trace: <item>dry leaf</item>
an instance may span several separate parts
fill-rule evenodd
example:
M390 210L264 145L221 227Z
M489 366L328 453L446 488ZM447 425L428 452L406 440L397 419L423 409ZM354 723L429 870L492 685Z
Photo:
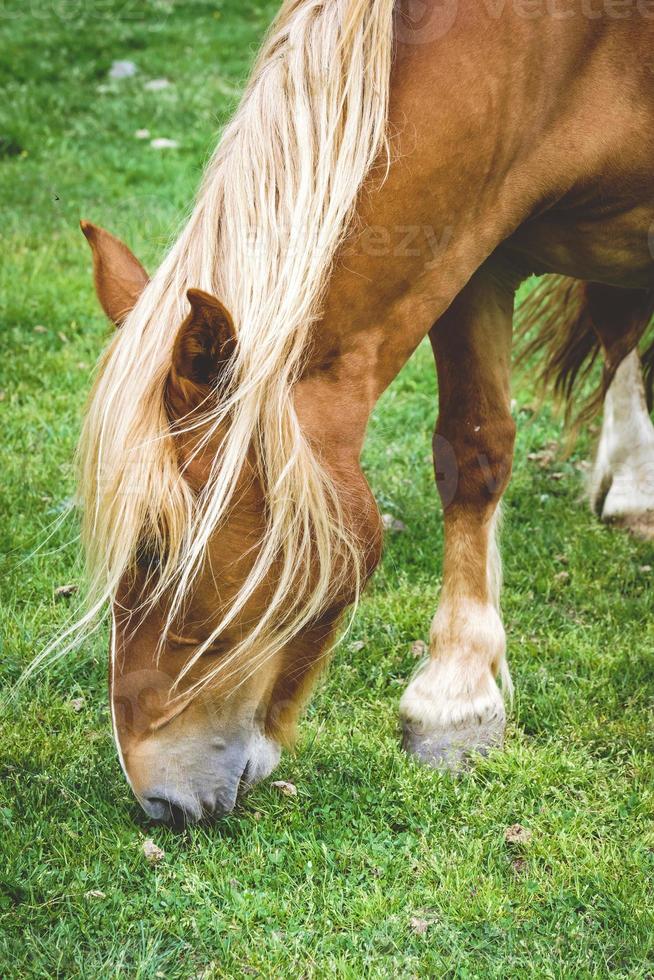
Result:
M6 397L6 393L4 390L0 390L0 402L4 401Z
M165 855L164 851L154 843L153 839L146 839L141 846L145 857L149 864L154 864L158 863L164 859Z
M652 572L652 566L647 564L639 566L639 572L643 573L644 574L648 574Z
M78 590L78 586L74 584L68 584L57 587L54 592L55 599L64 599L69 598L76 594Z
M532 838L532 831L519 824L515 824L505 829L505 840L508 845L525 845L529 843Z
M84 697L78 697L70 700L70 705L75 712L78 713L82 711L84 707L86 702Z
M364 649L366 645L365 641L359 640L360 641L355 641L350 644L350 649L354 652L358 652Z
M554 580L561 583L566 583L570 581L570 573L566 571L561 571L554 576Z
M429 648L427 644L422 640L417 640L412 643L411 648L411 652L414 658L418 659L427 656L429 652Z
M92 889L85 893L84 897L87 899L102 899L106 898L106 894L100 890Z
M528 454L527 459L538 464L540 468L545 469L549 467L556 459L558 451L558 447L556 443L549 443L547 446L540 450Z
M174 149L178 147L179 143L174 140L166 138L157 138L150 141L150 146L155 149Z
M296 797L298 793L296 786L289 782L281 780L271 782L271 786L283 795L291 797Z
M431 923L427 920L419 917L412 917L410 921L411 930L417 935L424 935L428 930Z
M517 878L526 874L528 869L528 865L526 859L522 857L517 857L511 862L511 866L514 873Z
M47 329L45 326L38 324L40 325L35 325L33 328L33 332L37 334L43 334L47 333Z

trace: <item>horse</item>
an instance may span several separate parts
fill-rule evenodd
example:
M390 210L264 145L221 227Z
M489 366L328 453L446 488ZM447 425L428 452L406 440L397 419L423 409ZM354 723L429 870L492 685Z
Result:
M443 504L445 539L442 589L430 636L430 657L410 681L400 703L404 748L425 765L455 771L502 744L511 685L500 606L501 566L497 536L500 502L511 476L515 432L510 393L515 292L528 275L558 274L609 292L617 359L634 351L629 305L654 285L649 233L654 217L654 13L647 2L427 0L419 10L395 0L285 0L257 58L242 101L209 163L191 217L152 278L124 243L88 222L81 225L92 249L96 295L117 330L103 356L86 413L79 450L84 539L89 577L89 614L111 608L110 695L117 751L132 790L150 818L181 825L231 812L241 794L272 772L351 609L380 559L384 528L359 461L369 417L378 399L427 335L433 348L440 393L434 447L436 485ZM637 439L623 424L616 439Z
M544 278L530 294L520 310L518 364L525 365L537 356L542 363L536 382L543 396L552 388L558 402L564 404L571 442L582 428L602 413L602 426L588 482L588 496L591 509L604 523L623 528L646 540L654 540L654 427L650 415L654 392L654 341L650 336L654 309L654 291L619 288L602 283L585 282L553 276ZM604 365L600 381L580 403L577 392L590 377L598 359Z

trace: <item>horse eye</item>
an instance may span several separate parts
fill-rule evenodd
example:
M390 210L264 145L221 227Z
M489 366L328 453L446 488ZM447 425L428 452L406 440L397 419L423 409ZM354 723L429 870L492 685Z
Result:
M144 571L151 572L157 571L161 564L161 557L159 553L153 546L146 544L142 544L137 552L136 563L138 568Z
M197 638L191 637L186 637L175 634L169 633L168 638L173 645L187 651L191 648L197 649L202 645L203 641ZM223 641L217 640L203 652L202 657L214 657L219 656L225 653L227 649L227 644Z
M217 657L222 655L226 653L227 647L225 643L219 641L211 646L204 652L203 656L208 657Z

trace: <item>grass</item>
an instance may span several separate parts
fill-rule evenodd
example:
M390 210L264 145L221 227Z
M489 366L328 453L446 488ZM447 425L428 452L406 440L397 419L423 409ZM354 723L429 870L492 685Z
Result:
M414 664L410 644L426 635L441 583L442 527L429 460L436 389L429 352L422 347L376 409L364 462L381 507L405 521L407 532L390 536L382 566L302 725L298 752L284 757L278 775L297 784L298 798L283 798L264 784L223 824L178 834L144 825L119 769L108 724L105 635L40 677L0 721L0 973L4 977L175 978L208 977L651 977L654 973L652 718L652 547L599 526L580 502L585 444L567 461L541 467L527 456L561 435L549 414L529 419L530 390L517 391L519 435L515 474L505 509L506 617L517 696L506 749L458 780L424 770L403 757L398 745L397 704ZM79 576L74 522L62 517L73 492L71 460L90 374L108 332L92 293L89 256L76 222L84 215L124 237L152 267L193 196L201 168L245 78L254 48L274 10L274 2L89 0L86 4L27 4L6 0L0 14L0 303L1 550L0 677L7 687L71 614L71 605L54 599L54 589ZM504 829L517 821L533 831L531 843L512 851L504 841ZM158 152L133 135L140 128L179 141L179 149ZM119 83L106 80L112 59L135 60L140 73ZM165 850L165 860L151 868L140 851L147 835ZM144 80L166 76L174 85L158 93L144 90Z

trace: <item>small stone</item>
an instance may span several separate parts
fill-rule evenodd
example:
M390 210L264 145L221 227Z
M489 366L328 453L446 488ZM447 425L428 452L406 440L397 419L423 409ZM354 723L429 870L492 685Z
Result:
M81 712L85 706L86 702L84 697L78 697L71 700L70 703L71 708L77 713Z
M652 572L652 567L653 566L647 564L639 566L639 572L640 572L644 574L648 574ZM0 393L1 396L4 393Z
M389 514L384 514L382 517L382 523L385 530L395 533L401 533L407 531L406 525L400 520Z
M271 782L271 786L284 796L295 797L298 795L297 787L293 784L289 782L281 780Z
M100 890L92 889L84 893L86 894L83 896L88 900L100 900L106 898L106 894Z
M170 87L171 83L168 79L164 78L157 78L149 81L145 83L144 88L149 91L160 91Z
M411 652L413 657L417 659L421 659L428 655L429 651L428 645L422 640L417 640L412 643L411 648Z
M116 80L119 80L132 77L137 73L138 69L134 62L127 60L119 60L113 62L108 74L109 78Z
M154 843L153 839L147 839L143 842L142 847L143 853L148 863L153 865L159 863L164 859L165 855L164 851Z
M507 844L511 846L524 845L528 844L531 840L533 835L531 830L528 829L519 824L515 824L505 829L505 840Z
M38 324L40 325L35 325L33 328L33 332L37 334L43 334L47 333L47 329L45 326Z
M149 139L151 135L150 131L146 128L136 130L134 134L135 138L142 140Z
M178 148L179 144L177 141L171 139L165 138L156 138L150 141L150 146L155 149L173 149Z
M54 592L55 599L66 599L71 597L78 592L78 586L74 584L68 584L57 587Z

